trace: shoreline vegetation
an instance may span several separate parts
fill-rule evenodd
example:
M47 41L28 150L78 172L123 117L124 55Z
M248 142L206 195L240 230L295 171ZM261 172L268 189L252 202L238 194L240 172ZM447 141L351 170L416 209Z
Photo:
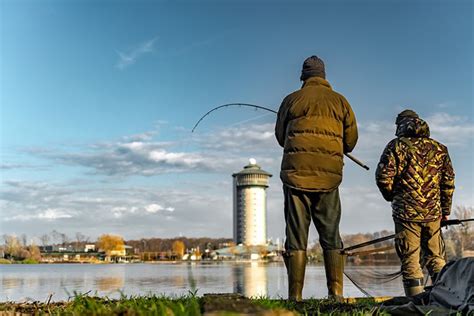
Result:
M89 296L82 294L76 294L74 298L67 302L32 302L18 303L6 302L0 303L0 316L15 315L165 315L169 316L206 315L280 315L284 316L297 315L389 315L380 309L381 303L388 298L378 300L372 299L362 299L352 300L348 299L344 302L337 302L326 299L309 299L297 303L281 299L274 299L263 297L247 298L239 294L212 294L201 296L197 296L190 292L190 294L182 297L171 297L150 295L146 296L123 296L119 300Z
M25 234L17 235L3 234L3 244L0 244L0 264L17 263L33 264L38 262L51 263L56 262L67 263L132 262L217 261L230 261L244 259L251 259L275 261L281 261L281 254L283 250L282 239L268 240L266 245L255 246L237 245L229 238L210 238L206 237L198 238L181 237L169 238L143 238L136 240L126 240L120 236L108 234L103 234L94 241L78 231L73 238L54 229L52 232L39 236L29 237ZM447 257L453 259L474 255L474 234L472 234L472 225L453 225L443 231L446 253ZM398 263L398 258L393 248L393 240L388 240L364 248L359 254L348 258L349 263L360 264L377 264ZM343 235L344 246L352 246L392 234L391 231L383 230L378 232ZM317 239L309 244L307 253L309 262L322 262L322 250ZM474 207L456 206L453 212L453 218L466 219L474 216Z

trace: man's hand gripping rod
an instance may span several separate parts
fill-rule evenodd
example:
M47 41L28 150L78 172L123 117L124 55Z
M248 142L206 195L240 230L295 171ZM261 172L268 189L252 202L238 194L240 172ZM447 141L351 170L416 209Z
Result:
M277 114L278 112L269 108L257 105L245 103L228 103L230 104L226 104L218 106L210 110L199 119L193 128L192 131L193 132L202 120L212 112L217 110L221 108L233 106L242 106L251 107L256 109L260 109L264 110ZM357 164L363 168L369 171L369 167L349 153L345 153L346 157L347 157Z

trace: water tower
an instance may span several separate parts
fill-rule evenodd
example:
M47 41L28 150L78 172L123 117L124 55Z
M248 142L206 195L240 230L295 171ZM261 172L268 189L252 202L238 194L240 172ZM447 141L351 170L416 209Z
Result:
M257 164L255 159L251 158L248 165L241 171L232 175L233 179L234 200L233 207L233 236L235 244L254 245L266 245L266 188L268 188L268 181L271 174L263 170Z

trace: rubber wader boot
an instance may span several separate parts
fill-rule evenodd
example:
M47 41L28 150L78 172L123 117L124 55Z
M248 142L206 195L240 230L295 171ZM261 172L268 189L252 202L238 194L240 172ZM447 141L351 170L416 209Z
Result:
M302 291L304 283L305 271L307 258L306 251L292 251L291 253L284 256L284 260L287 267L288 279L288 296L289 300L298 301L302 301Z
M328 291L328 297L337 301L343 301L343 276L344 268L345 256L341 254L341 249L337 250L329 250L323 251L324 261Z
M423 282L423 278L419 278L421 279L407 279L403 280L404 290L407 297L415 296L419 294L424 292Z

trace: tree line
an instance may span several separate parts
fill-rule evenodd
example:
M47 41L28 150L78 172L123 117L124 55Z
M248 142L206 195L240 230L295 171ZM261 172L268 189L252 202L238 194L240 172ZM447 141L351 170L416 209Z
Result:
M135 253L154 252L171 252L182 258L185 252L202 253L207 249L211 251L222 248L235 246L231 238L210 238L206 237L198 238L177 237L173 238L144 238L136 240L125 240L120 236L108 234L104 234L94 241L89 237L79 232L72 237L54 230L50 233L41 235L38 239L42 247L49 246L62 247L68 251L83 251L86 244L93 244L107 253L116 250L123 250L125 245L131 246ZM474 251L474 237L472 225L466 224L464 225L455 225L443 230L445 241L446 251L448 258L460 258L468 251ZM40 249L36 243L25 234L18 236L4 234L3 239L3 245L0 245L0 253L3 253L3 257L18 260L30 259L39 261L41 257ZM384 230L373 233L348 234L343 236L344 245L348 246L361 243L392 234L391 231ZM474 207L456 206L453 211L453 218L464 219L472 218L474 214ZM317 240L308 248L310 257L319 258L323 252ZM370 246L364 249L389 247L394 241L390 240Z

